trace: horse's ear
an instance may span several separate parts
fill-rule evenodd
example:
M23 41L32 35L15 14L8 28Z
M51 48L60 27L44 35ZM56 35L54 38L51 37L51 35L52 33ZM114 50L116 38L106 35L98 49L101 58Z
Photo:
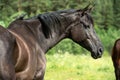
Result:
M76 10L80 12L81 16L84 16L84 14L89 13L92 11L95 5L96 4L92 5L88 4L90 5L88 5L83 9Z

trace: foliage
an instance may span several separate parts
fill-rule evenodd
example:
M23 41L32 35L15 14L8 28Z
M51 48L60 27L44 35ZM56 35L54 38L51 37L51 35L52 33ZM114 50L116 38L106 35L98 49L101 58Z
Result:
M85 54L89 51L87 51L79 46L79 45L75 43L69 39L66 39L62 41L58 44L52 49L47 53L50 54L56 54L54 53L65 54L63 53L68 52L72 54Z
M45 76L45 80L115 80L114 70L111 58L108 56L104 56L100 59L95 60L90 57L92 56L88 55L74 55L66 53L65 54L61 54L47 55L47 67Z
M107 28L112 25L113 25L113 19L114 15L113 17L114 13L113 12L114 10L116 14L117 12L116 18L117 18L119 14L118 10L119 2L118 2L115 4L113 4L113 0L56 0L58 1L54 0L24 0L26 1L22 0L0 0L0 13L1 11L0 17L0 21L5 21L3 22L7 24L5 26L7 27L10 22L17 17L23 14L24 13L25 13L29 16L28 17L32 16L46 12L66 9L72 9L70 8L77 9L78 9L86 7L89 3L94 4L95 4L94 10L92 12L96 24L100 26L99 27ZM120 0L115 0L118 1ZM120 23L115 23L118 24Z
M5 23L2 21L0 21L0 25L5 26Z
M99 25L100 28L102 28L106 29L113 24L113 14L114 16L113 11L113 4L112 0L95 0L96 4L94 11L93 9L93 14L94 20L97 25ZM103 6L103 4L104 4L104 5Z
M113 10L115 15L114 16L114 26L117 26L115 27L120 28L120 10L119 6L120 8L119 2L120 4L120 0L113 0L113 7L114 9Z
M103 29L99 29L99 28L95 26L96 31L98 35L101 40L104 47L105 51L109 51L107 52L111 53L112 48L116 39L120 38L120 35L119 37L120 34L119 34L120 30L112 27L109 27L108 30Z

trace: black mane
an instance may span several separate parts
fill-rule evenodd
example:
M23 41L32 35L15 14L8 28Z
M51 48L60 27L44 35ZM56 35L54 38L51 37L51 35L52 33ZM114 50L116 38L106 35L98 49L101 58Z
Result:
M55 30L60 28L64 26L61 26L65 24L65 22L69 22L68 19L67 19L63 16L62 16L59 14L65 13L70 14L75 12L75 10L71 10L73 9L69 10L65 10L53 12L45 13L46 14L41 14L37 16L40 21L42 24L42 29L44 34L46 38L49 38L51 36L52 30L56 31ZM59 27L58 28L58 26L59 26Z

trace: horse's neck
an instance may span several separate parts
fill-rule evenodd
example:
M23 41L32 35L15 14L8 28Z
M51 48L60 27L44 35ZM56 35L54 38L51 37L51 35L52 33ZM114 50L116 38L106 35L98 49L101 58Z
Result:
M52 36L48 38L44 38L44 40L40 40L43 42L39 42L43 44L40 44L40 45L42 49L45 53L50 49L53 47L63 39L67 36L64 34L64 31L63 33L58 35L58 33L55 33L55 32L50 35Z
M46 53L48 50L55 46L56 44L59 43L61 40L63 40L64 38L68 38L69 35L69 30L71 28L71 26L73 26L73 25L69 26L66 27L66 25L65 26L64 29L57 29L58 31L55 31L53 30L51 36L49 38L45 38L45 35L44 38L42 38L42 40L40 39L41 40L40 43L43 43L39 45L41 46L43 51ZM44 34L42 34L42 37ZM61 26L58 26L61 27ZM66 28L65 27L66 27ZM41 37L41 36L40 37Z

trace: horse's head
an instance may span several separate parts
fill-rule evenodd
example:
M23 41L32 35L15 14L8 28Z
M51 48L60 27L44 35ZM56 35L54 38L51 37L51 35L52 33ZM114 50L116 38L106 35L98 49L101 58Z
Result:
M103 47L97 35L96 34L95 30L94 29L93 19L92 18L89 13L90 13L91 8L86 7L85 9L81 10L77 10L71 14L70 14L66 17L69 17L71 22L72 20L73 22L69 30L70 30L69 37L70 38L75 42L77 43L86 49L91 52L91 56L96 59L101 57L101 56L103 52Z

